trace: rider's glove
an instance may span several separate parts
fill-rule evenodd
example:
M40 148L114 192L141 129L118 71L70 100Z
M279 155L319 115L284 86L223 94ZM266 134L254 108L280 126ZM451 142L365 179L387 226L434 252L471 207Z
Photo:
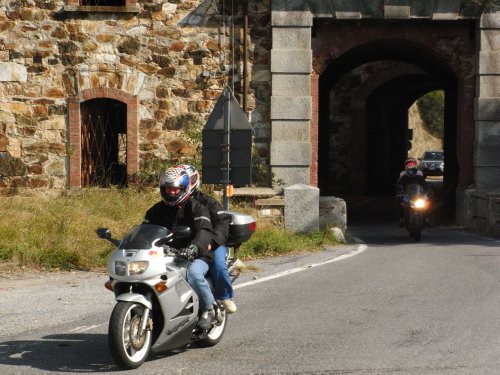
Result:
M182 249L179 249L175 257L179 260L186 260L191 261L197 257L199 253L198 247L196 245L192 244L187 247Z

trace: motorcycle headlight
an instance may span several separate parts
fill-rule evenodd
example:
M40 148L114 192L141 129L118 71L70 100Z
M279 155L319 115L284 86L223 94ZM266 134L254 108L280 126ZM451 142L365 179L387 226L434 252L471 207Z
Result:
M129 263L128 272L129 270L129 275L139 275L145 272L149 265L149 261L134 261Z
M414 203L415 208L421 209L419 208L424 208L426 203L425 204L425 200L421 199L417 199Z
M125 276L127 272L127 263L122 261L116 261L115 264L115 272L116 274L121 276Z

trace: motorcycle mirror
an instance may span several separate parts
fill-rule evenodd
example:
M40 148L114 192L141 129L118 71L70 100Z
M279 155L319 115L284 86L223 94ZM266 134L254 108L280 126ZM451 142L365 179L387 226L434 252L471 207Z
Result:
M102 239L107 239L107 240L111 239L111 230L108 228L98 228L96 231L98 237Z
M175 226L172 231L174 235L175 238L190 238L191 236L191 231L190 227L186 226Z
M171 232L167 237L159 239L159 240L154 243L155 246L161 246L166 244L170 242L171 242L173 235Z

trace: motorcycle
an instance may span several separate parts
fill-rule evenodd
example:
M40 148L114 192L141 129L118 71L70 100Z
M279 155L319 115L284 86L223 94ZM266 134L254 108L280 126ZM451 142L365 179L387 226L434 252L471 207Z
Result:
M401 195L401 203L404 209L404 217L403 219L405 227L409 233L410 237L413 237L416 242L421 241L421 233L423 229L427 224L427 212L430 206L430 201L428 196L426 195L422 186L417 184L409 184L406 188L404 194Z
M118 366L124 369L136 369L147 359L150 352L159 352L181 347L193 342L202 347L210 347L215 345L223 338L228 318L223 306L214 303L215 318L210 328L202 329L196 325L199 319L199 298L186 280L186 274L189 261L176 259L177 250L168 245L175 238L191 238L191 228L183 226L175 227L171 231L164 227L150 224L141 224L133 227L121 241L113 238L109 228L97 228L98 237L108 240L117 247L109 259L107 269L110 278L104 286L113 292L117 301L110 318L108 330L108 344L112 357ZM230 211L224 211L232 217L226 246L231 250L226 260L232 283L240 273L234 268L239 247L252 236L256 227L254 217ZM211 279L207 278L212 288Z

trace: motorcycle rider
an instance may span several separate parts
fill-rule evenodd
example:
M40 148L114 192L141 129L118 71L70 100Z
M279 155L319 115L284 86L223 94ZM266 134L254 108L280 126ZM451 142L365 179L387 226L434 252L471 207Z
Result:
M200 301L200 317L198 323L201 329L209 329L215 315L213 308L215 300L205 276L209 269L209 264L205 257L209 258L212 252L208 250L212 239L212 225L208 208L190 195L190 179L186 170L182 167L173 167L167 169L160 177L159 187L162 199L146 211L144 222L163 226L170 230L178 225L191 227L192 234L190 239L174 239L172 247L179 249L177 258L191 261L187 271L187 280L198 296Z
M230 277L227 269L226 258L228 250L225 245L229 232L230 215L222 213L223 209L220 203L215 199L199 190L201 183L200 175L194 166L185 164L184 167L190 176L191 188L190 194L209 209L213 228L213 237L210 246L213 253L212 261L210 265L210 273L214 282L214 296L216 300L220 302L228 313L235 313L237 309L234 299L234 293Z
M411 184L417 184L421 186L426 194L428 191L427 184L422 172L418 170L417 165L416 159L410 157L406 159L404 164L405 168L401 173L396 183L396 190L398 198L398 203L400 223L400 227L404 227L404 203L402 199L402 195L406 191L406 187ZM426 217L425 221L427 226L430 226Z

